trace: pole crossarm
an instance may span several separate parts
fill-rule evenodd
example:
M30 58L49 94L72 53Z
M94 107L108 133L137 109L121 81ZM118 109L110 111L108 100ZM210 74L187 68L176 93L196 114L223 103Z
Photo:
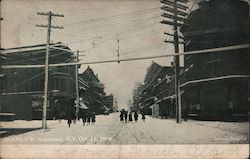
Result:
M37 12L38 15L50 16L48 15L59 17L64 17L64 15L62 14L58 14L50 12Z
M175 26L176 25L179 27L183 25L185 25L185 23L180 23L171 21L163 20L162 19L161 23L164 24Z
M160 16L165 17L170 19L174 19L174 18L178 20L178 21L185 22L186 20L187 19L182 17L176 16L176 17L173 15L165 13L164 13Z
M176 54L176 53L161 55L149 56L143 57L125 58L120 58L119 61L130 61L143 60L159 58L168 57L178 56L191 55L203 54L212 53L218 53L224 51L235 50L242 49L246 49L250 48L250 44L245 44L241 45L237 45L224 47L208 49L191 51ZM116 59L112 59L110 60L100 60L87 62L69 63L63 63L53 64L49 64L50 67L65 66L85 64L94 64L107 63L118 62L118 60ZM43 65L2 65L2 68L5 69L9 69L26 68L41 68L45 66Z
M51 27L49 28L58 29L64 29L64 27L62 26L50 26ZM43 24L39 25L37 23L36 27L43 27L48 28L49 26L47 25L41 25Z
M174 35L166 32L163 34L168 35L173 37ZM177 37L184 40L184 37L183 36L179 36Z
M164 42L168 43L172 43L175 44L175 41L165 40ZM184 41L180 41L177 43L181 44L185 44L185 42Z
M182 11L176 10L168 6L165 5L161 7L161 9L172 13L176 13L178 15L184 16L184 17L188 15L188 13Z
M174 2L170 0L161 0L160 2L164 4L172 6L173 4L174 6ZM176 5L178 9L186 10L190 7L188 7L182 4L178 4L178 2Z

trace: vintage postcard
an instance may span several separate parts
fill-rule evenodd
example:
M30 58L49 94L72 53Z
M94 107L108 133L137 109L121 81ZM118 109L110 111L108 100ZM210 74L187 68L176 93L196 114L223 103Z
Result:
M146 158L150 159L181 158L249 158L249 88L250 84L249 67L250 4L248 0L63 0L0 0L0 15L0 48L0 158L110 158L115 159Z

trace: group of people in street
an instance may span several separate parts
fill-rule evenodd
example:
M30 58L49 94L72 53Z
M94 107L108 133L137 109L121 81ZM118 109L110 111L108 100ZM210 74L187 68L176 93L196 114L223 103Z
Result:
M81 117L82 118L83 126L86 126L84 125L89 126L90 124L94 125L96 121L96 119L95 112L87 111L83 111L85 112L80 112L78 118L79 121Z
M123 109L120 111L120 119L121 123L126 123L131 122L133 121L133 117L134 117L134 121L137 123L139 115L138 115L137 111L134 111L134 113L130 111L130 112L127 111ZM144 113L141 113L142 117L142 119L145 123L145 117Z
M96 119L95 112L85 111L79 111L78 116L78 120L82 119L83 125L84 126L86 125L87 126L91 124L94 125L96 121ZM69 129L71 124L72 124L72 119L74 124L76 123L76 116L71 114L67 116L67 122Z

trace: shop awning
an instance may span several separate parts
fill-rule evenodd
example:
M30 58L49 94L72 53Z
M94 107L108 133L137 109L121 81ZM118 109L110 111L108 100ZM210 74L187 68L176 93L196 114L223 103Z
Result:
M4 77L6 75L4 74L0 74L0 78Z
M98 100L95 101L98 103L107 111L110 109L100 101Z
M86 90L86 88L82 86L80 86L79 89L82 90Z
M174 99L175 99L176 95L171 95L173 96L164 97L156 101L156 103L159 103L165 100Z
M84 109L90 109L82 102L79 103L79 108ZM76 105L75 104L75 106L76 106Z
M107 106L103 105L102 105L107 112L109 109Z

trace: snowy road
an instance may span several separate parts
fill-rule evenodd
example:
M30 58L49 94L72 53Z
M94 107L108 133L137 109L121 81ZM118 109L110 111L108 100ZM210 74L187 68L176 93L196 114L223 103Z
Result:
M249 126L247 122L236 123L230 122L216 122L194 121L190 120L177 125L174 119L158 119L147 116L145 124L141 119L136 123L134 122L125 124L119 122L119 113L114 113L107 116L102 115L98 115L95 125L85 126L79 121L72 125L69 129L65 120L60 121L48 121L48 126L50 128L46 131L38 129L41 125L41 121L25 121L1 122L1 144L12 144L10 143L21 144L209 144L222 143L220 144L229 143L248 143L249 139Z

